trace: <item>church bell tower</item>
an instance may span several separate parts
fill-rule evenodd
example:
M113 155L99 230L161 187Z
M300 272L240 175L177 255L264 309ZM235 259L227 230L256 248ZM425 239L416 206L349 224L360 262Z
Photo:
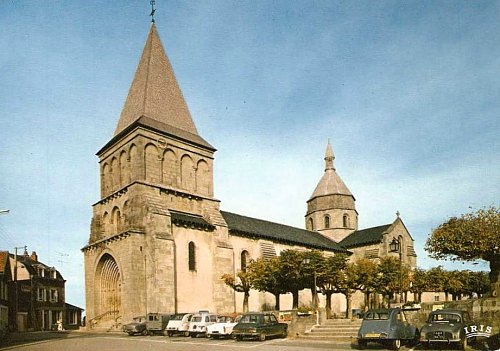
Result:
M330 142L328 141L324 159L325 161L325 170L323 175L310 198L307 202L307 212L305 217L307 230L316 231L333 240L339 242L358 228L358 214L355 207L355 198L337 173L334 164L335 157Z

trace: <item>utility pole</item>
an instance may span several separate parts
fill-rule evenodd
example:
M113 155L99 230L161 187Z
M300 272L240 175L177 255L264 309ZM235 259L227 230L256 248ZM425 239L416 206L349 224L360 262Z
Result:
M22 246L24 247L16 247L14 248L15 252L15 259L14 274L15 294L15 310L16 326L18 330L18 326L17 324L18 322L17 317L19 306L19 300L18 275L18 268L17 261L18 263L17 255L17 250L20 249L24 249L25 253L27 250L27 246Z

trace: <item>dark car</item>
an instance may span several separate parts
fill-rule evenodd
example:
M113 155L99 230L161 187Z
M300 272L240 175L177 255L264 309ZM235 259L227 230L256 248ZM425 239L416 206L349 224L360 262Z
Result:
M372 309L364 313L362 323L358 332L358 345L360 349L365 349L369 341L379 343L387 347L395 350L399 350L403 342L408 344L417 343L419 339L419 331L417 327L410 324L404 310L397 308L391 308L387 309Z
M422 327L420 341L424 347L428 347L431 344L453 344L457 345L463 350L467 348L468 341L467 338L465 328L473 324L468 312L467 311L451 309L441 309L430 313L427 319L426 324Z
M269 312L256 312L243 314L238 323L233 328L231 335L234 338L239 342L245 338L257 338L263 342L269 336L287 337L288 331L288 325L285 323L279 323L275 315Z
M147 335L146 323L146 319L143 315L139 317L135 317L132 322L125 325L123 325L122 330L126 333L132 336L132 335L137 334Z
M146 317L146 325L147 331L150 335L159 334L163 334L166 327L169 321L174 315L165 313L148 313Z

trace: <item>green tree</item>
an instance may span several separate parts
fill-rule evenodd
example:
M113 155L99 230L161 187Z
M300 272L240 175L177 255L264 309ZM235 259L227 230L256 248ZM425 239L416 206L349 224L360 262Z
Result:
M302 273L304 276L305 286L310 288L311 292L312 300L312 304L316 309L319 305L318 292L318 277L326 267L325 266L325 261L326 259L322 252L317 250L313 250L303 253L303 258Z
M243 305L243 312L248 312L248 306L250 290L253 288L248 278L248 273L241 270L237 272L236 277L230 274L224 274L221 278L224 282L227 285L237 292L241 292L244 294Z
M341 283L342 278L342 270L346 267L348 258L346 255L338 254L339 255L325 257L320 263L320 266L317 272L317 285L320 292L325 295L326 301L326 317L327 319L331 318L331 299L333 294L339 292L338 288Z
M396 292L402 293L406 288L406 284L409 280L408 278L409 270L403 265L401 263L399 259L392 257L383 257L378 266L377 282L378 286L377 291L385 297L387 297L388 304L390 307L390 302L394 297Z
M356 263L347 263L345 267L340 271L340 278L338 282L337 288L338 292L342 293L346 299L346 318L351 319L352 317L352 311L351 307L352 303L352 296L356 290L360 290L363 284L360 278L360 266Z
M429 280L429 276L427 271L423 269L417 268L412 272L411 279L411 284L410 290L414 295L414 301L421 302L423 292L428 291Z
M438 266L432 268L427 271L428 281L428 283L426 291L439 292L441 292L445 290L446 276L446 272L443 268L442 266Z
M360 289L364 294L364 302L365 308L374 308L376 301L372 298L377 290L378 283L377 279L378 269L378 264L371 260L363 258L357 261L359 280L361 284Z
M268 259L260 258L254 261L251 261L247 268L247 279L252 286L259 291L265 291L275 295L275 309L280 310L280 295L288 292L285 287L286 285L281 275L280 257L273 257Z
M500 210L494 206L464 214L459 217L453 217L433 230L426 242L425 249L432 258L468 261L484 260L490 263L490 294L497 297L500 292Z
M292 293L293 299L292 308L297 310L299 303L299 292L305 288L310 286L310 275L305 268L304 260L306 257L305 253L294 250L283 250L279 257L281 271L280 275L285 283L283 287L288 292Z

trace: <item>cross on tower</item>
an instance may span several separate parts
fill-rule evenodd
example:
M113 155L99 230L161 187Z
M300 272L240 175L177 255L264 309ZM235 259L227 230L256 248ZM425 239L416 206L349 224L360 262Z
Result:
M151 12L149 16L151 16L151 22L154 23L155 23L154 16L156 10L154 6L155 6L155 0L151 0L150 2L151 6Z

